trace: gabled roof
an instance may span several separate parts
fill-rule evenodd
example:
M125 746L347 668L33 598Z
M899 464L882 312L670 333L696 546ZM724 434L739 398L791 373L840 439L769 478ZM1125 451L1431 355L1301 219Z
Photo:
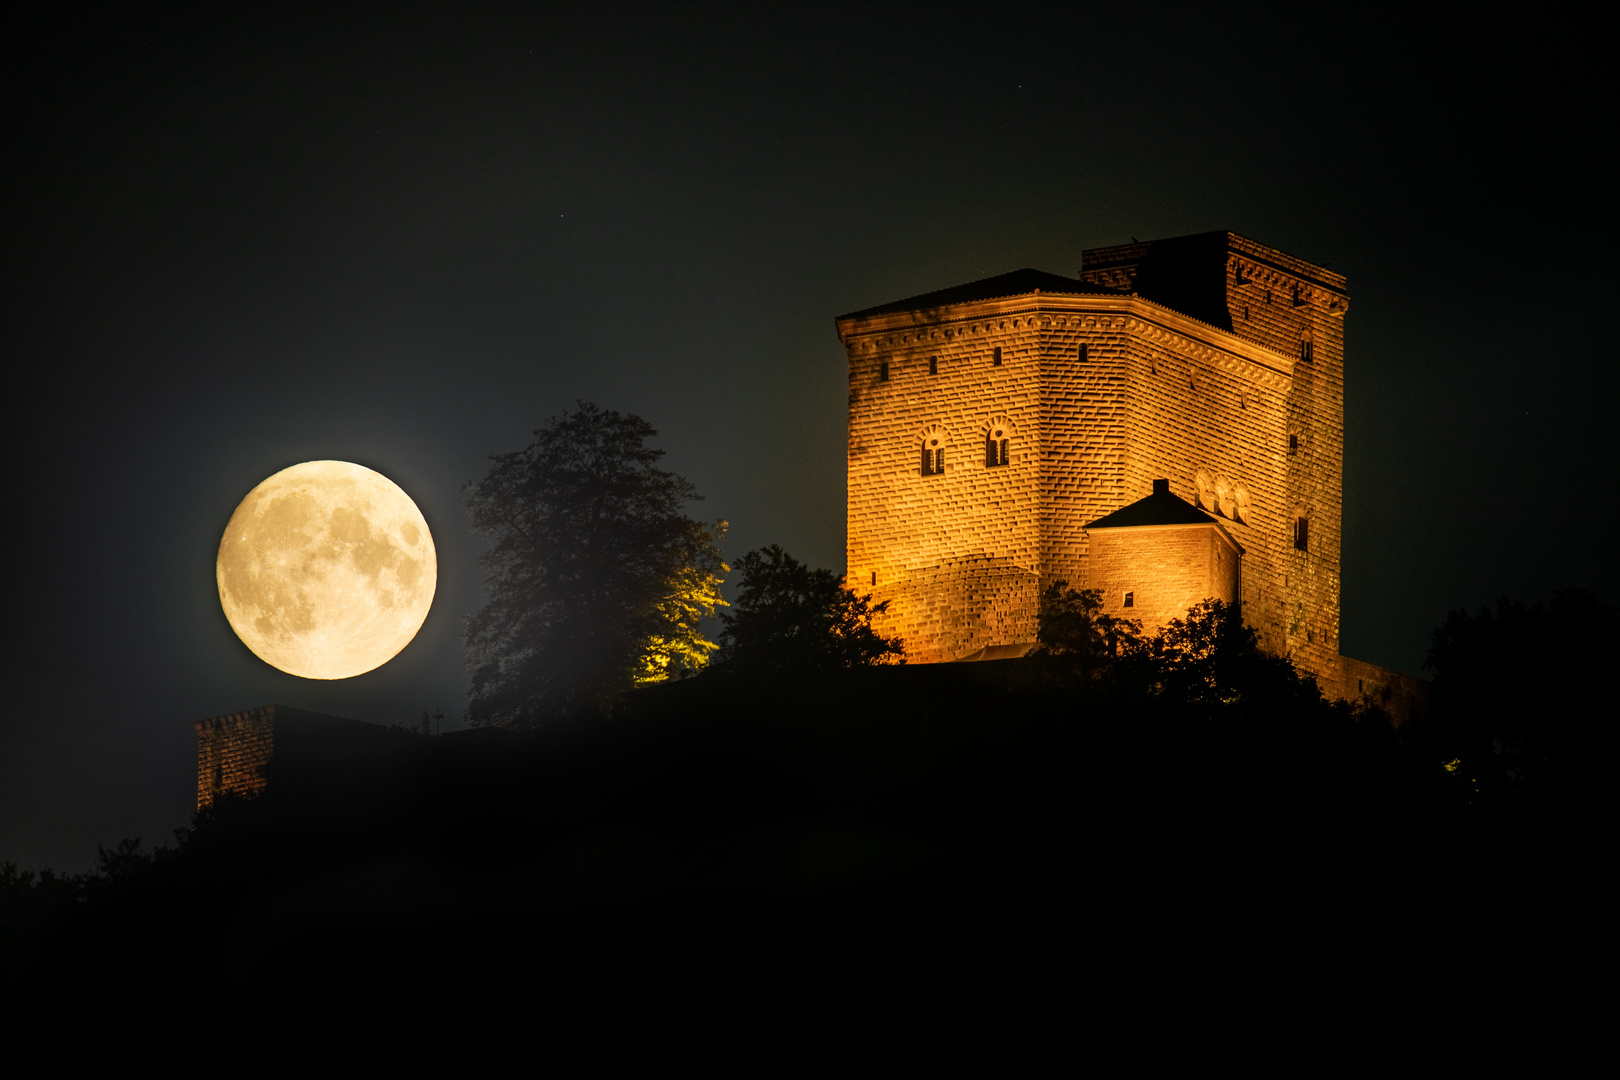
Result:
M1121 295L1121 291L1030 268L1026 268L996 276L919 295L843 315L840 319L861 318L897 312L922 310L949 305L1032 294L1036 292L1077 295Z
M1198 525L1211 524L1224 529L1216 518L1169 492L1167 484L1161 488L1156 482L1154 493L1084 526L1087 530L1098 529L1169 525Z

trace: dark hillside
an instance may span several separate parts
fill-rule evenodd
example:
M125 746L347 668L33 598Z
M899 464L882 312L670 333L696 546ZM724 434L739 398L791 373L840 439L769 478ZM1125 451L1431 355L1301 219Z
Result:
M1067 691L1035 660L847 670L801 685L716 673L633 692L610 718L526 736L487 728L436 739L400 734L409 751L390 756L397 781L364 789L408 793L360 815L307 784L223 808L171 854L97 881L84 902L22 924L11 958L27 974L16 1007L72 1008L125 1035L185 1027L187 1044L262 1064L300 1060L319 1045L367 1058L450 1064L517 1062L601 1066L634 1061L736 1057L766 1039L770 1071L905 1029L928 1051L1017 1053L991 1044L1009 1016L1036 1029L1028 1049L1075 1026L1146 1023L1128 1003L1222 980L1237 966L1250 974L1387 957L1409 946L1420 897L1445 893L1451 861L1474 849L1443 774L1404 748L1386 723L1329 707L1290 683L1275 694L1200 707L1122 686Z

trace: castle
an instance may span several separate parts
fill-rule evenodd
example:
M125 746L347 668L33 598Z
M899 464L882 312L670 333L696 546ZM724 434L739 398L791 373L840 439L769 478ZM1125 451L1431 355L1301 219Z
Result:
M1265 649L1291 658L1333 697L1420 694L1417 680L1339 655L1346 278L1229 231L1087 250L1076 278L1025 269L843 315L835 323L849 360L847 581L890 605L879 628L902 637L914 663L1019 656L1034 645L1039 592L1054 581L1101 590L1108 613L1141 619L1150 630L1206 597L1238 602Z
M1018 657L1033 648L1040 591L1056 580L1101 591L1106 610L1156 628L1206 597L1238 602L1263 646L1314 676L1328 697L1374 700L1401 723L1424 708L1423 681L1339 654L1346 283L1343 276L1228 231L1084 251L1077 278L1026 269L843 315L836 324L848 356L848 583L890 604L877 628L903 638L911 661L927 663ZM272 763L282 768L276 784L358 794L352 776L399 777L409 772L376 763L413 758L413 743L375 725L270 706L198 722L198 809L225 793L258 794Z

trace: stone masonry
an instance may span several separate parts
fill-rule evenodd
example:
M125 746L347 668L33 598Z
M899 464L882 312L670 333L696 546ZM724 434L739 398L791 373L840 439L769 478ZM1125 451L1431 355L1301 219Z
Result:
M1090 523L1146 495L1155 478L1169 478L1171 492L1210 513L1243 551L1240 587L1245 615L1267 649L1292 659L1331 689L1345 679L1339 649L1345 278L1230 231L1085 251L1077 278L1024 270L846 315L836 321L849 369L848 581L891 605L881 628L904 638L912 662L950 661L989 647L1034 642L1038 592L1053 581L1096 587Z
M344 785L357 790L366 785L366 774L397 755L402 740L385 727L275 704L202 720L195 724L198 740L197 767L197 810L205 810L223 793L251 799L265 792L274 774L278 789L289 786L297 787L326 772L336 772ZM319 788L335 786L323 780L313 786Z

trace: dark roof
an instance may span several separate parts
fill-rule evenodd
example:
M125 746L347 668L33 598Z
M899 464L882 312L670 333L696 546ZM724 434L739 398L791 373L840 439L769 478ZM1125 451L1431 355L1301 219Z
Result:
M858 318L898 312L928 309L947 305L1031 294L1035 292L1083 295L1119 295L1119 291L1060 275L1029 268L1007 273L850 313L838 318Z
M1154 493L1084 526L1087 529L1135 527L1140 526L1220 524L1217 519L1169 492L1167 488L1157 489Z

